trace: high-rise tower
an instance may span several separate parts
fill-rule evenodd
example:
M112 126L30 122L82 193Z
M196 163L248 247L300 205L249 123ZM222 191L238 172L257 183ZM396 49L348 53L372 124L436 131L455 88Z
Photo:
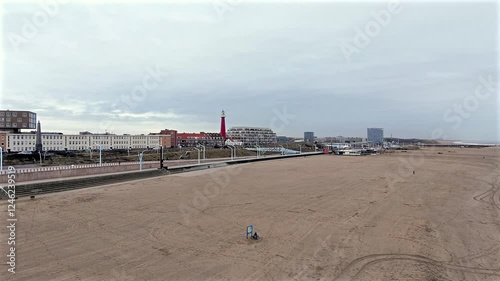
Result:
M225 112L226 111L222 110L221 117L221 122L220 133L223 139L224 142L226 139L226 134L225 117Z
M37 152L43 152L42 140L41 135L41 126L40 121L38 121L36 135L36 144L35 148Z

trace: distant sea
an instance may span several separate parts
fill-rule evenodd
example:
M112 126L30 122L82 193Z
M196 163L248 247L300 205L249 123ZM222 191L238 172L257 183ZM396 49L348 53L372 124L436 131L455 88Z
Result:
M450 141L456 144L473 145L500 145L500 141Z

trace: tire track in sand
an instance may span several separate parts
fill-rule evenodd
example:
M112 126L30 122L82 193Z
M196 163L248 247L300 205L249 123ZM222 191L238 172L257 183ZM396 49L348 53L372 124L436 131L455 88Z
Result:
M356 277L364 271L370 266L377 263L391 261L413 261L449 270L491 276L500 276L500 268L485 268L461 266L431 259L420 255L400 254L373 254L371 255L367 255L356 259L349 263L333 280L336 281L349 281L356 280Z
M500 210L500 176L497 176L495 180L492 184L492 188L478 195L473 197L473 199L481 203L485 203L493 205L496 208Z
M332 280L337 281L347 281L356 280L356 277L364 271L370 266L377 263L391 261L413 261L449 270L491 276L500 276L500 268L483 268L462 266L441 261L434 260L420 255L402 254L373 254L358 258L352 261ZM472 198L475 200L482 203L490 204L495 208L500 210L500 177L496 173L492 176L496 177L492 184L491 182L492 188ZM457 258L457 260L469 260L481 256L487 255L495 252L500 246L497 246L489 250L471 255ZM494 215L498 215L497 211Z

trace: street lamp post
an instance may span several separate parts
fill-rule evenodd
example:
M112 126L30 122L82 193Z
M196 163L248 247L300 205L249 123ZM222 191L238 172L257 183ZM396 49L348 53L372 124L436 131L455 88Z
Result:
M205 146L200 144L199 146L202 148L203 152L203 158L205 161L206 157L206 153L205 155L206 147Z
M299 147L299 154L301 154L301 145L299 144L298 143Z
M94 141L93 145L95 145L99 146L99 165L102 166L102 145L100 144L96 144ZM92 149L90 146L91 152L92 154Z
M142 170L142 166L143 154L142 152L138 154L139 162L139 166L141 172Z
M231 160L235 159L234 158L233 155L234 151L234 147L230 145L228 145L228 147L231 151Z
M0 171L3 171L3 147L0 146Z
M143 157L143 152L147 150L144 150L138 154L140 169L140 171L142 171Z
M196 147L193 147L197 150L198 154L198 164L200 164L200 151L202 150Z
M102 147L100 143L99 146L99 165L102 166Z

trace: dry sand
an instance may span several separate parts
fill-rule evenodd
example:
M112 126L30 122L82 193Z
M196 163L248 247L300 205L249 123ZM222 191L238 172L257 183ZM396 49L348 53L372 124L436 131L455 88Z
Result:
M325 155L263 162L195 172L39 197L34 200L22 199L17 202L18 224L17 234L18 260L15 276L7 272L5 230L2 225L0 280L357 280L500 280L500 148L471 149L454 148L431 150L362 157ZM262 241L245 240L245 227L250 223L262 237ZM5 200L1 205L0 221L6 224ZM408 171L405 162L412 166Z

